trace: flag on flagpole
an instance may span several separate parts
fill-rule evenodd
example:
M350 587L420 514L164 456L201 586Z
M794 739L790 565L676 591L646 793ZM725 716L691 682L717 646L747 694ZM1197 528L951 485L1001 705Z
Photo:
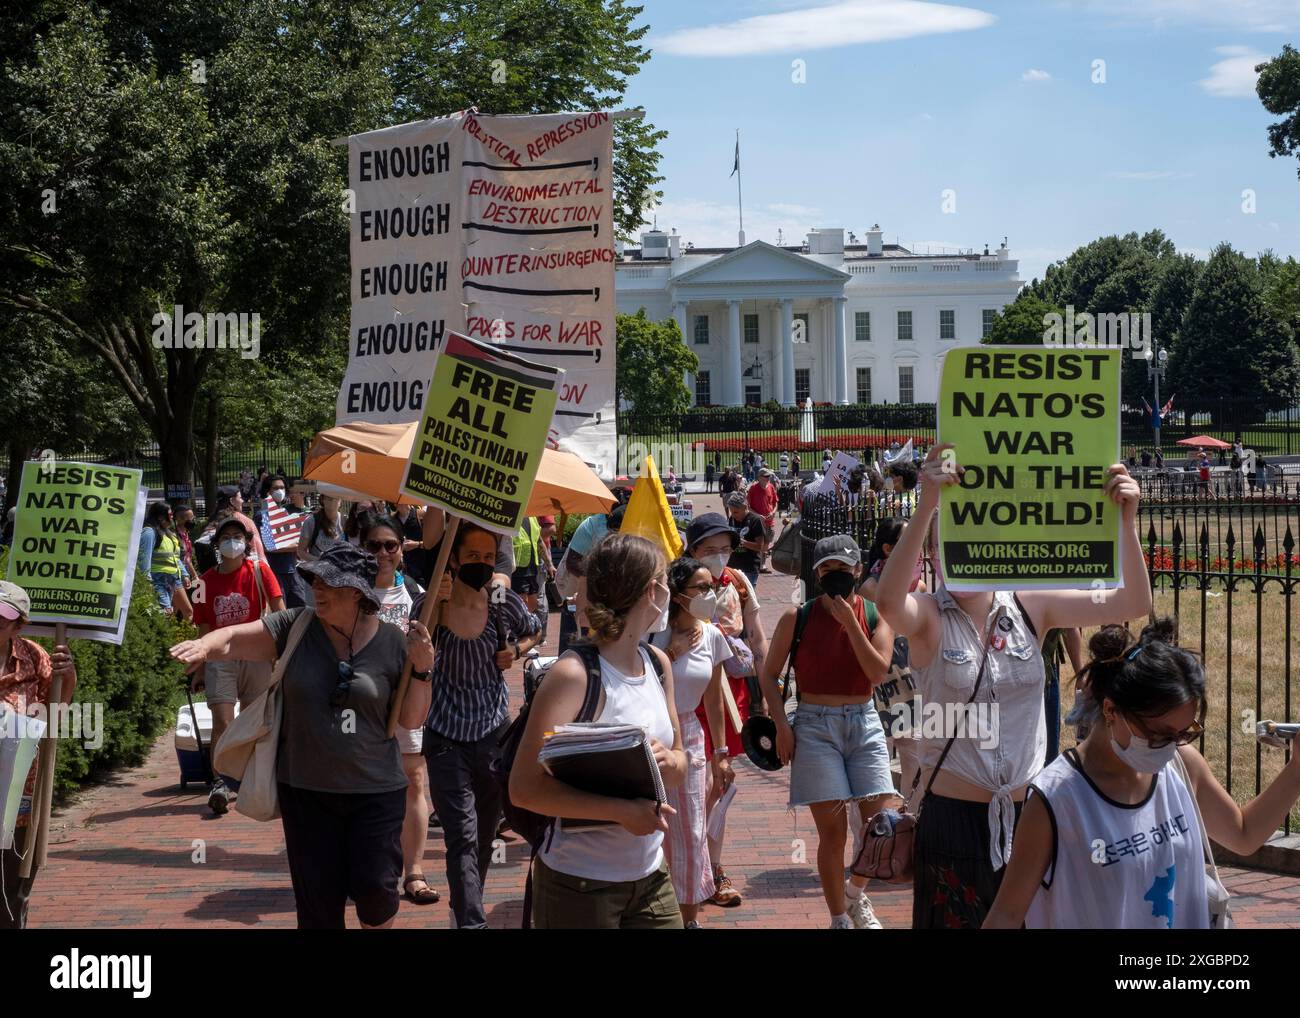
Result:
M729 176L735 176L739 171L740 165L739 139L737 135L735 150L735 154L733 170Z
M643 462L641 476L637 479L620 528L620 533L639 536L658 546L670 562L680 556L683 550L682 541L652 457L647 455Z

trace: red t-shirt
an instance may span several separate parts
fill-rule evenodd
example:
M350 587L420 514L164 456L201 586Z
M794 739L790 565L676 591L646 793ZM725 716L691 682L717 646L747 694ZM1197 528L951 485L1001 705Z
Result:
M202 594L194 599L194 621L196 625L205 623L214 630L255 621L261 616L263 607L253 571L254 564L245 560L240 569L224 574L217 568L210 569L201 576ZM266 563L258 563L267 598L274 599L282 596L282 591L274 574Z
M747 500L750 507L754 512L766 520L774 514L778 503L778 496L774 485L762 485L755 483L750 486L747 492Z

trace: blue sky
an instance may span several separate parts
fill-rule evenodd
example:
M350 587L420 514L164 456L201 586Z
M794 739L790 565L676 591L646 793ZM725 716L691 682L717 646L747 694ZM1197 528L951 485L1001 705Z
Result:
M1285 41L1300 46L1300 0L1005 0L967 5L883 0L644 0L653 56L633 82L628 97L670 134L663 146L664 198L657 221L700 246L736 243L736 181L730 177L736 128L740 128L747 239L800 241L809 227L844 227L862 237L872 222L912 250L994 247L1006 235L1026 281L1097 235L1162 228L1181 249L1203 255L1224 239L1243 251L1300 255L1300 183L1297 160L1268 158L1266 128L1272 120L1253 93L1253 64L1277 54ZM955 213L943 212L944 191L955 191ZM1255 213L1243 212L1243 191L1254 191ZM806 82L794 83L794 60L804 61ZM1096 60L1104 61L1104 84L1093 81Z

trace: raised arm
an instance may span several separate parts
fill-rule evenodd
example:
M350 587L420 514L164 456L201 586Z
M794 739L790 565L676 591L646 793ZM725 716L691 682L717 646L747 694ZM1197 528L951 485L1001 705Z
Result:
M1104 491L1121 510L1120 545L1123 586L1112 590L1091 590L1024 592L1019 596L1039 634L1054 628L1087 627L1124 622L1149 614L1152 605L1150 582L1137 528L1137 512L1140 495L1139 485L1123 464L1113 464Z
M1291 759L1263 792L1244 806L1239 806L1216 780L1203 756L1189 745L1178 750L1187 771L1210 838L1237 855L1248 856L1257 851L1280 826L1300 795L1300 754L1293 755Z

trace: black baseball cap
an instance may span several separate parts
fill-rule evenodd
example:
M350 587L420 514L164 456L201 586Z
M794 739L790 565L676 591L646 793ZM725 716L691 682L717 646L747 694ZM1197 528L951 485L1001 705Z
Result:
M710 537L718 534L725 533L730 537L732 548L735 549L739 543L739 536L732 527L728 519L719 513L705 513L693 519L688 527L686 542L688 550L695 548L698 544Z

